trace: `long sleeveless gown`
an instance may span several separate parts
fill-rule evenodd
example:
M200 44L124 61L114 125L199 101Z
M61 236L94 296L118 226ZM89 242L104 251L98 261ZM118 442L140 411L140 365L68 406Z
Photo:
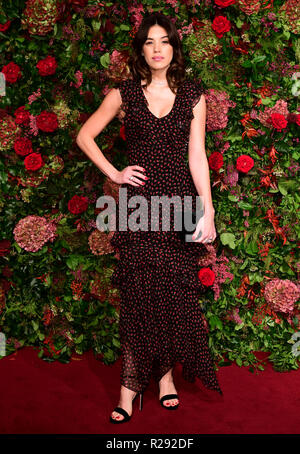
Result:
M117 228L122 216L129 216L138 206L127 208L127 215L116 216L116 229L110 241L113 248L120 256L112 277L112 284L119 289L121 298L119 320L119 328L122 356L121 385L139 393L146 388L152 375L157 382L178 362L182 364L182 377L192 383L197 376L207 388L223 394L218 382L208 344L208 337L202 317L202 311L198 302L199 295L206 290L198 278L199 267L197 263L200 257L208 252L204 243L183 242L176 230L163 231L160 217L157 231L151 230L151 211L149 207L148 231L142 230L132 231L129 226L125 231ZM134 195L141 195L145 197L150 207L151 196L169 196L178 195L182 198L187 195L192 196L194 210L197 192L187 163L187 155L191 120L193 116L192 110L199 100L203 91L201 83L197 81L185 80L178 89L172 109L168 114L160 118L156 117L148 108L148 103L140 81L133 79L127 79L115 85L120 91L122 102L121 109L125 112L124 123L128 157L128 165L139 165L145 169L145 175L149 177L144 186L134 186L126 183L119 186L127 189L127 201ZM171 221L175 213L171 204Z

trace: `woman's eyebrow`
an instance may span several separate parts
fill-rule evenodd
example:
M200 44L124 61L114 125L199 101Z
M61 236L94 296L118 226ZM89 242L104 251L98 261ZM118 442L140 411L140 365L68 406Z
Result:
M166 35L160 38L161 39L168 37L168 35ZM147 38L147 40L153 40L153 38Z

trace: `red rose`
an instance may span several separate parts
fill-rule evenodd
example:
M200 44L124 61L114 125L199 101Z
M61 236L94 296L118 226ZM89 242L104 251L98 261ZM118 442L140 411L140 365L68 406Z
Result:
M5 65L2 69L2 73L4 73L6 82L9 83L13 83L17 82L17 80L21 78L22 75L21 70L19 66L13 62L8 63L10 64Z
M55 131L58 127L58 122L56 114L51 112L44 111L36 117L36 124L39 129L45 132L51 132Z
M14 149L16 153L20 156L25 156L33 152L32 148L32 144L31 140L25 137L19 137L21 138L17 138L14 143Z
M57 63L54 57L48 55L45 59L39 61L36 66L39 70L39 74L42 76L52 75L55 74L57 66Z
M299 127L300 125L300 115L299 113L296 117L296 123Z
M9 254L11 244L10 240L2 239L4 240L0 240L0 256L5 256Z
M272 113L271 116L271 121L273 125L276 129L280 131L287 126L287 121L283 115L279 113Z
M202 267L198 273L198 277L202 284L206 286L211 286L215 280L215 274L210 268L206 267L203 268Z
M224 8L231 5L235 4L235 0L215 0L215 3L216 5L221 7Z
M17 108L14 114L16 118L15 122L18 124L23 124L27 126L30 122L30 112L27 110L25 110L25 106L20 106L22 107Z
M26 168L26 170L33 171L35 171L42 167L44 164L42 157L40 153L35 153L35 152L25 157L24 162L24 164Z
M214 152L209 156L208 161L210 168L216 171L220 169L223 165L223 155L219 152Z
M222 37L224 33L229 31L231 27L231 23L230 22L226 17L222 16L218 16L214 18L212 25L213 30L214 30L217 37L220 38Z
M254 165L254 159L247 155L242 155L237 158L236 166L237 170L243 172L243 173L247 173L250 169L251 170Z
M88 200L86 197L82 196L74 195L71 200L69 200L68 204L68 208L71 213L74 214L79 214L87 210L88 206Z
M11 22L9 19L6 23L2 24L0 22L0 32L6 32L9 28L11 24Z

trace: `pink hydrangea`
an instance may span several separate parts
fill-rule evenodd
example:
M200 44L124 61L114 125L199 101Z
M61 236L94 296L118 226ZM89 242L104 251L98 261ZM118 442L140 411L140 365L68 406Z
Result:
M14 237L18 245L22 248L29 252L35 252L41 249L46 242L49 241L53 242L56 236L56 225L50 221L51 222L47 221L44 217L33 215L29 215L18 222L13 231Z
M236 186L239 178L239 174L237 170L233 164L228 164L226 171L226 173L224 176L224 183L229 186Z
M112 231L108 233L103 232L96 229L89 236L88 241L90 249L94 255L101 255L108 254L113 252L113 249L111 245L110 240L114 233L113 231Z
M289 113L287 106L287 102L284 100L278 100L274 106L270 108L265 108L265 110L260 112L259 111L258 119L264 126L273 129L272 121L271 120L271 116L273 113L277 113L282 114L285 118L287 121L287 117Z
M205 92L205 96L207 109L207 118L206 122L207 126L207 131L213 131L226 128L228 121L228 111L230 107L235 107L236 103L230 100L228 94L224 91L218 91L214 89L210 89Z
M300 295L300 291L297 285L288 279L284 280L278 279L280 278L275 278L267 283L265 287L264 294L266 300L269 304L273 310L282 312L289 313L293 311L295 302L299 299Z

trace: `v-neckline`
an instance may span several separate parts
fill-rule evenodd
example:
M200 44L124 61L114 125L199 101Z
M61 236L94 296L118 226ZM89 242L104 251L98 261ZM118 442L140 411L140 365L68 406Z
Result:
M161 117L158 117L155 115L153 113L149 108L149 104L143 89L141 84L139 80L138 82L139 88L143 97L146 107L146 108L148 111L156 120L160 120L164 119L170 115L172 115L171 114L175 108L177 101L179 91L181 87L181 86L178 87L176 92L175 97L172 108L171 109L167 114Z

